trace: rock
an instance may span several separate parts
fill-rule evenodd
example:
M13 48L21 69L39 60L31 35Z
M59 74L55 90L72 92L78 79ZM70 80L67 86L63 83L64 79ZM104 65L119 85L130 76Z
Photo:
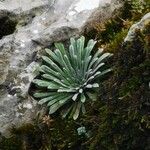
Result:
M39 60L38 60L43 48L49 46L56 41L62 41L66 40L72 36L77 36L83 33L85 28L90 23L97 20L104 21L111 17L113 13L116 9L120 8L121 4L116 0L85 0L40 0L4 0L0 2L0 22L6 22L6 26L1 26L1 30L6 32L1 32L0 47L0 105L0 133L5 136L10 137L9 129L13 126L19 127L24 123L32 122L36 115L40 110L35 100L29 96L28 92L30 84L33 79L37 74L37 69L39 65Z
M135 34L136 30L140 29L141 30L144 28L146 23L150 22L150 13L147 13L140 21L135 24L133 24L129 30L128 34L125 39L124 41L127 42L128 41L132 41L136 35Z

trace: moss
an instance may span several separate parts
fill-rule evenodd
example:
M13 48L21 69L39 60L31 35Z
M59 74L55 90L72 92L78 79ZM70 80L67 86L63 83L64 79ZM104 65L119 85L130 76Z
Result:
M115 42L114 39L118 40L116 38L116 36L121 36L121 32L123 37L125 34L131 26L133 24L142 18L142 16L150 11L150 2L147 0L143 0L143 2L142 2L139 0L131 1L133 0L125 0L124 2L124 6L122 7L120 12L118 12L115 16L103 23L97 23L93 24L93 28L90 31L86 32L85 33L86 37L90 39L92 38L95 39L99 40L99 45L105 45L109 43ZM121 38L122 40L122 37Z
M19 138L15 137L13 137L8 139L6 138L2 138L0 144L0 149L3 150L22 150L22 142Z
M27 124L20 126L22 127L16 128L15 127L11 129L12 135L12 137L7 139L8 138L3 138L1 142L0 143L0 149L9 150L27 150L25 149L32 150L51 150L51 144L49 139L50 139L49 135L50 135L48 128L43 124L42 123L40 124L37 123L36 125L31 124Z
M110 41L111 42L106 45L107 52L108 51L112 53L117 53L115 52L119 51L119 48L120 50L123 43L123 41L127 34L128 30L127 29L123 29L123 30L116 34L115 38L114 39Z
M129 42L123 45L116 51L114 59L112 62L114 66L114 75L107 81L103 82L103 90L101 90L101 95L105 95L105 97L101 97L101 100L106 101L106 103L101 103L99 111L99 119L100 117L99 127L95 129L95 136L93 136L93 140L89 146L89 150L96 150L103 149L110 150L108 149L117 150L139 150L148 150L150 147L149 141L150 123L148 115L149 111L148 112L149 102L149 83L150 77L148 76L149 72L150 63L149 58L149 54L147 51L149 48L149 41L147 37L149 34L149 22L143 31L138 30L136 33L136 37L133 42Z
M143 15L144 14L148 13L150 10L150 2L147 0L142 0L144 1L138 0L133 0L135 1L129 0L125 1L131 6L131 10L130 10L132 17L133 20L136 21L140 19Z
M51 118L44 117L42 120L40 120L34 124L25 124L17 128L14 127L11 129L12 137L7 139L3 137L0 143L0 149L9 150L70 150L77 150L77 147L81 147L81 142L85 141L85 137L81 137L77 135L77 128L81 126L71 120L63 120L59 117L55 120L51 120Z

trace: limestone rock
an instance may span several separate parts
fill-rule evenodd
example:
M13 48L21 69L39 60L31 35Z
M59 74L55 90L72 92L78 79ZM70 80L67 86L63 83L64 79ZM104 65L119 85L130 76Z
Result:
M143 17L140 21L135 24L132 25L129 31L127 36L126 37L124 41L127 42L128 41L132 41L134 39L136 30L140 29L141 30L144 28L146 23L150 22L150 13L148 13L144 16Z

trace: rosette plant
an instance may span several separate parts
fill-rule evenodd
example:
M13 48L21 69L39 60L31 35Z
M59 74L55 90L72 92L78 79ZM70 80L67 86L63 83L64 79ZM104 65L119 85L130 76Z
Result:
M41 75L39 79L34 79L33 82L39 87L39 91L34 94L34 97L39 99L39 104L43 104L46 103L49 110L49 114L53 114L58 110L60 110L63 117L70 116L75 120L79 117L80 112L85 113L85 103L90 100L92 90L99 87L99 85L95 80L101 76L102 76L111 71L111 69L105 69L104 71L105 60L113 54L107 53L103 53L102 49L97 50L97 51L93 56L91 53L97 41L92 40L92 39L88 41L87 45L85 47L85 37L83 36L76 40L73 38L70 39L70 43L69 50L65 50L64 45L60 43L55 43L56 50L52 51L48 49L46 49L47 56L42 56L44 64L40 68Z

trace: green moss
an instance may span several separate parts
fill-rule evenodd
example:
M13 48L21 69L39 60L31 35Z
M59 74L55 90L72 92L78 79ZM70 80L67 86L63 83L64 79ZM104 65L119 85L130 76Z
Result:
M13 128L11 129L12 137L7 139L8 138L3 138L1 142L0 143L0 149L5 150L39 150L50 150L52 149L51 145L50 134L49 129L43 124L35 124L37 125L30 124L26 124L18 128Z
M12 137L7 139L8 138L3 138L0 143L0 149L5 150L70 150L76 150L76 148L81 146L81 144L85 139L85 137L81 137L77 135L77 128L81 126L77 124L76 125L75 121L69 120L62 120L61 118L57 118L57 120L51 122L51 120L48 120L45 122L42 120L38 122L35 122L35 124L27 124L23 125L18 128L15 128L15 127L11 129Z
M2 138L0 144L0 149L3 150L22 150L22 141L18 138L20 137L13 137L8 139L6 138Z
M114 43L115 48L117 45L116 40L117 42L120 35L121 38L124 37L128 30L131 26L133 24L142 18L144 14L148 13L150 10L150 2L147 0L142 1L144 2L140 2L140 0L136 0L134 1L130 0L126 0L124 1L124 5L121 10L121 11L117 13L114 17L103 23L97 23L93 24L93 28L87 33L85 32L86 37L90 38L89 39L93 38L94 39L98 39L99 41L98 45L100 45L100 46L105 44L105 45L109 43L109 44L113 46L113 41Z
M149 41L147 37L149 34L147 25L143 31L137 31L136 36L132 42L128 42L119 49L116 52L112 66L115 65L114 75L110 79L110 81L105 81L103 84L103 90L101 90L101 95L106 95L100 99L107 102L105 103L101 103L99 111L99 119L100 117L99 127L95 129L95 135L89 147L90 150L96 150L103 149L110 150L108 149L115 150L148 150L150 147L149 141L150 123L148 115L149 100L149 80L150 82L149 71L150 63L149 54L146 50L149 46Z
M111 40L109 44L108 43L106 48L107 50L108 51L112 53L116 53L118 50L119 52L119 50L121 47L123 43L123 41L126 36L128 32L128 30L127 29L123 29L123 30L116 34L114 39Z

